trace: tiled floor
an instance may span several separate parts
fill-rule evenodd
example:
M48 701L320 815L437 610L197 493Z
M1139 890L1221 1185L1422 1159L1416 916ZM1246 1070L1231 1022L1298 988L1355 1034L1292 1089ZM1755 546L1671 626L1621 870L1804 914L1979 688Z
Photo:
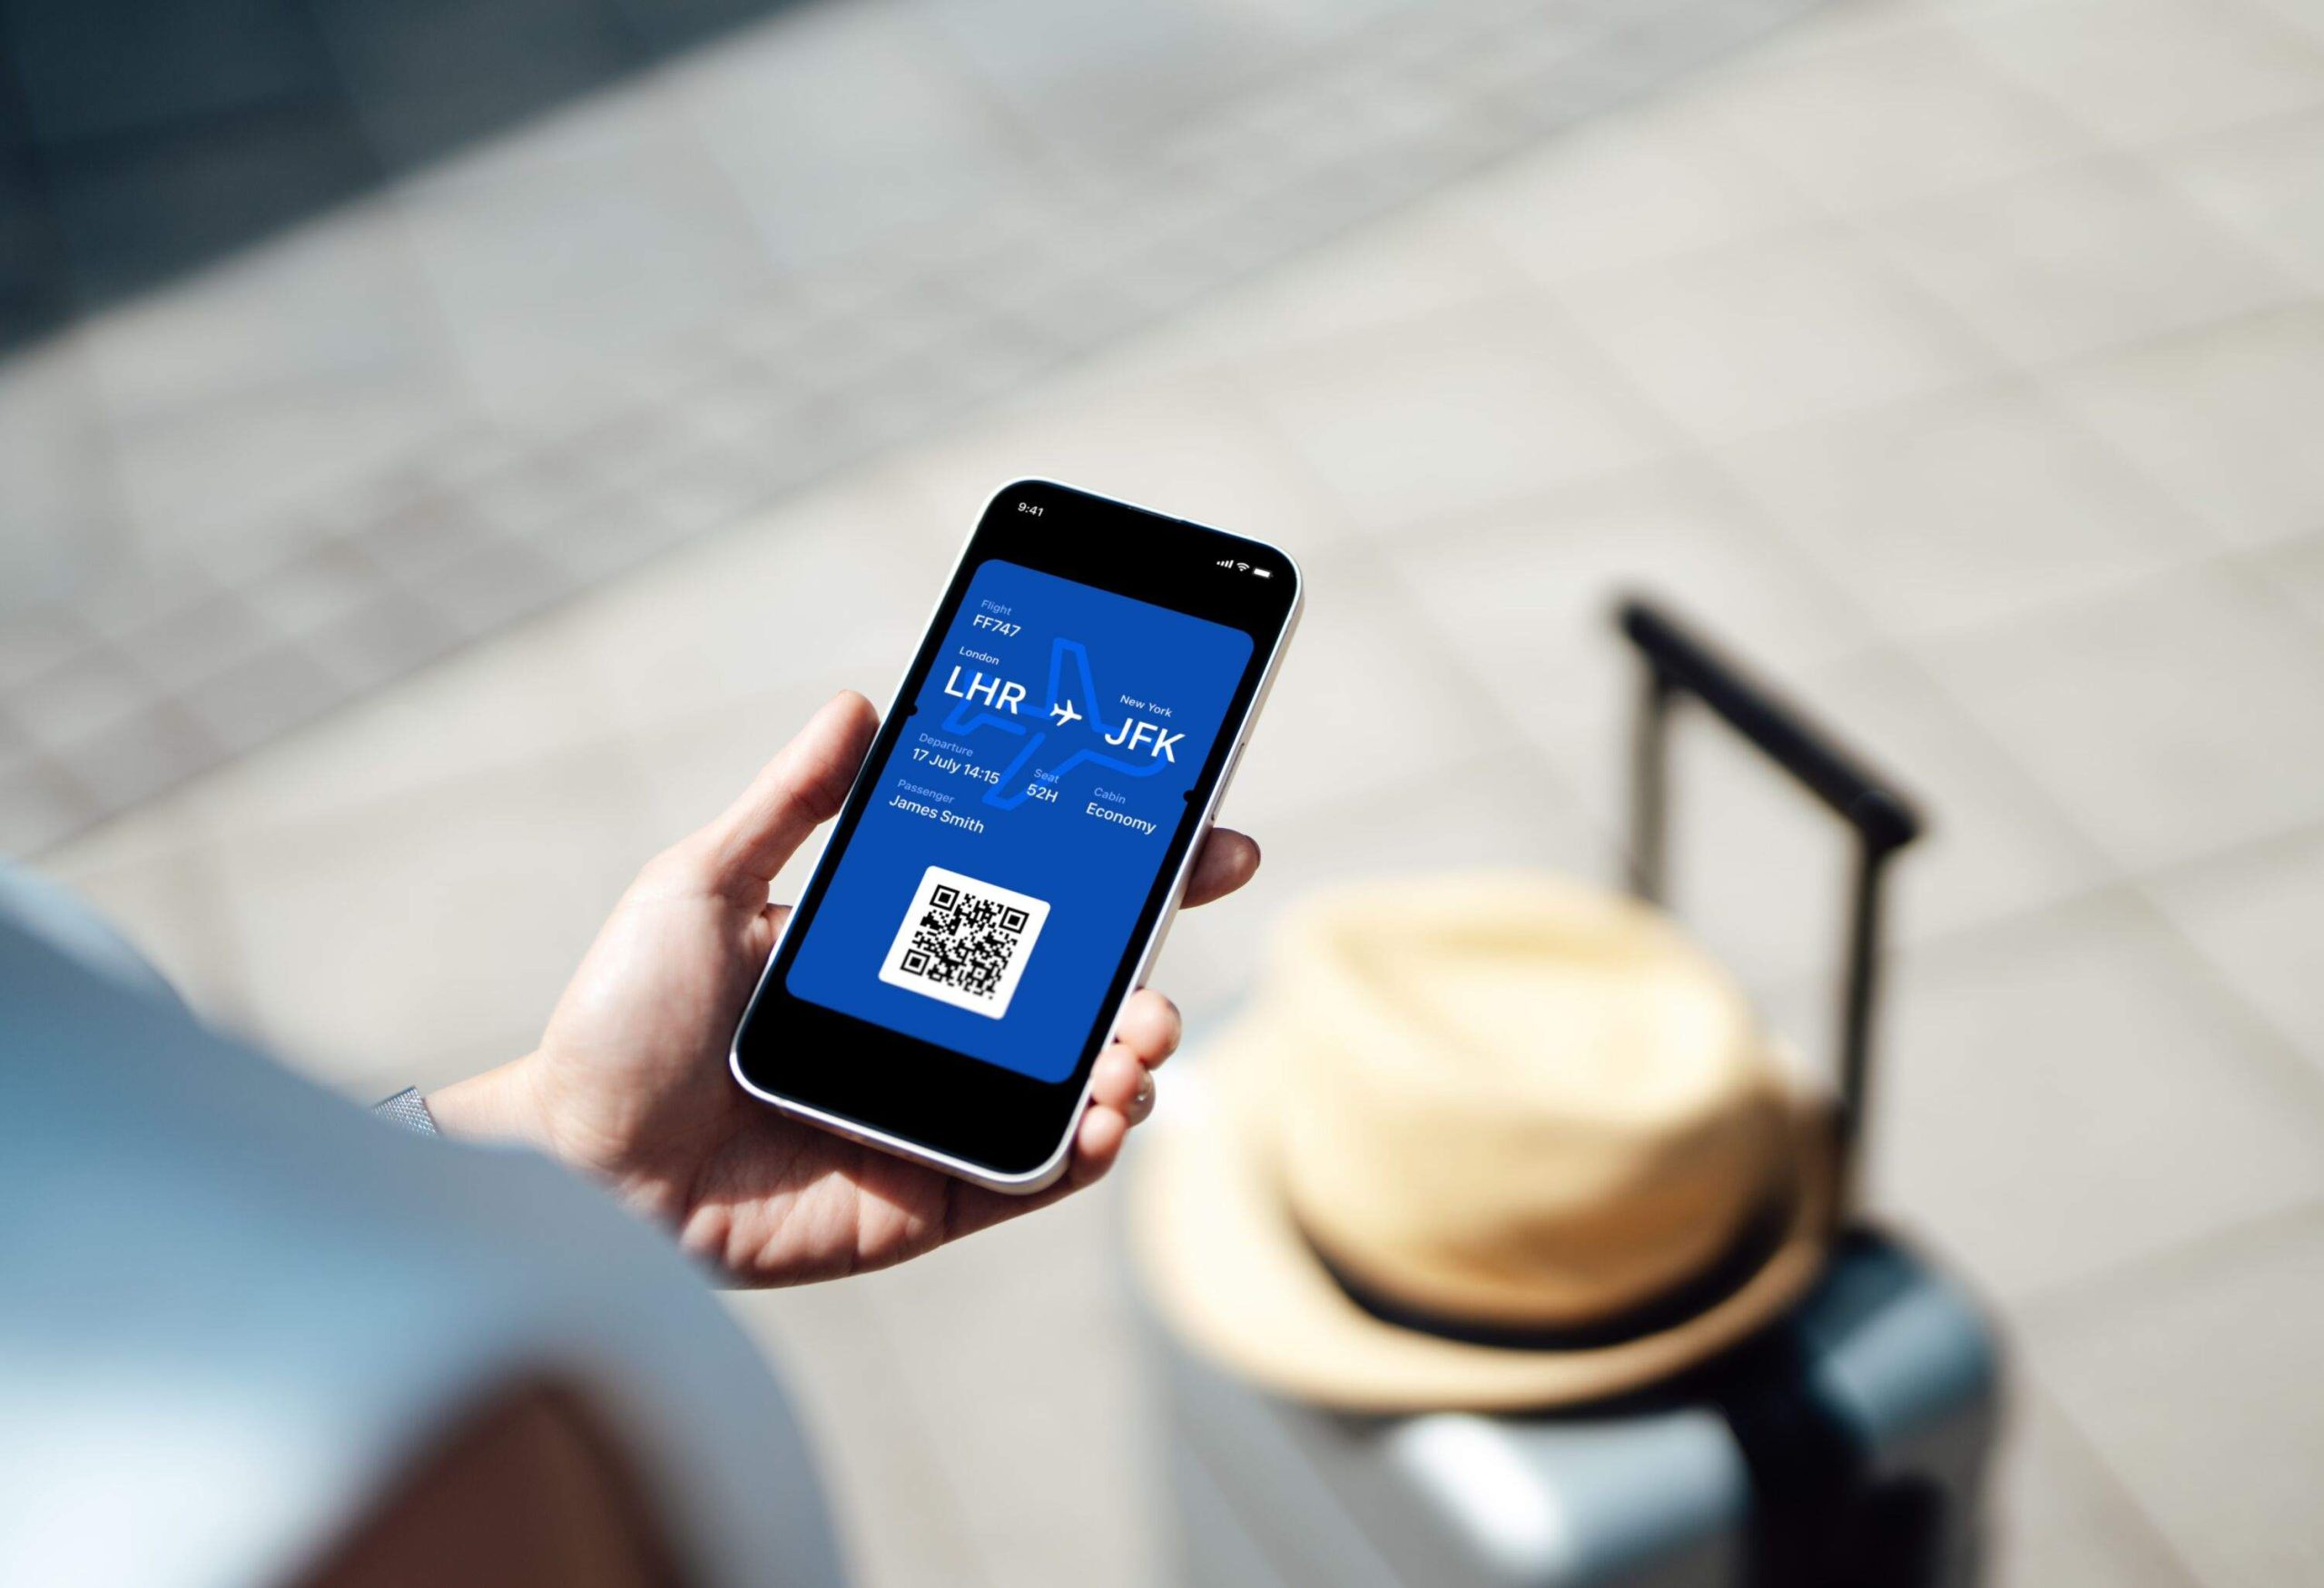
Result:
M1282 537L1314 571L1312 616L1229 811L1269 845L1251 895L1177 932L1161 978L1202 1022L1238 994L1271 912L1316 882L1362 872L1513 860L1610 872L1624 685L1601 607L1626 583L1667 589L1925 792L1936 828L1905 868L1873 1176L1880 1206L1973 1279L2012 1327L2014 1407L1998 1560L2005 1583L2234 1587L2304 1581L2324 1552L2313 1483L2324 1453L2324 287L2316 217L2324 182L2324 11L2294 0L1863 0L1622 113L1603 115L910 445L890 450L92 832L46 858L125 921L200 1001L358 1094L444 1079L524 1045L625 870L718 803L831 687L885 691L950 544L992 484L1046 471ZM1158 1501L1108 1191L900 1273L736 1305L783 1356L818 1420L871 1583L1148 1583ZM1816 984L1837 897L1832 833L1715 738L1686 745L1680 897L1788 1024L1822 1012ZM491 510L586 538L597 508L518 480ZM1405 731L1328 789L1315 765L1385 709ZM653 460L715 510L738 499L681 449ZM93 666L52 709L102 712L126 686ZM1195 42L1145 41L1161 69L1200 63ZM572 139L631 137L620 104ZM1029 56L1013 90L1031 114L1045 81ZM302 597L328 630L332 587L319 572ZM739 390L728 420L746 431L767 412Z
M369 198L79 326L0 368L13 489L0 500L0 851L37 850L870 454L931 429L1231 282L1762 35L1823 0L1344 0L1094 9L1076 0L1026 0L965 12L943 0L818 0L408 175ZM481 113L460 98L496 81L491 58L537 42L511 94L558 96L622 64L591 44L666 9L648 0L616 26L607 0L487 0L448 13L332 0L318 26L387 77L341 68L382 171L400 171ZM1612 416L1592 430L1557 360L1495 349L1510 401L1474 405L1504 428L1549 418L1583 465L1635 441ZM200 141L168 119L139 136L198 160ZM179 174L204 222L224 199L192 169ZM294 0L256 0L243 22L260 25L300 18ZM418 75L448 78L441 104L415 98ZM308 133L265 122L307 162ZM180 23L213 0L172 0Z
M783 0L485 0L452 6L361 0L0 0L0 350L12 349L379 187L382 182L568 100L643 71L686 47L782 7Z

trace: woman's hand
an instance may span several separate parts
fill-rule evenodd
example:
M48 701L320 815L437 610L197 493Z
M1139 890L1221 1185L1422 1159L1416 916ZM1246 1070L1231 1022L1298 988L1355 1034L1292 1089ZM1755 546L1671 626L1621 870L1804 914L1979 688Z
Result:
M1063 1180L1033 1198L1005 1197L798 1122L746 1095L729 1075L726 1051L788 909L767 902L770 881L815 827L836 814L877 729L871 704L851 692L826 705L722 817L650 862L624 895L562 996L535 1053L431 1095L428 1105L445 1134L521 1139L606 1183L634 1208L672 1228L684 1248L721 1265L734 1284L763 1287L825 1278L887 1266L1056 1199L1100 1179L1154 1103L1153 1070L1177 1048L1181 1030L1176 1007L1152 990L1135 993L1098 1066ZM1259 851L1244 834L1216 830L1198 858L1185 902L1196 905L1235 891L1256 873Z

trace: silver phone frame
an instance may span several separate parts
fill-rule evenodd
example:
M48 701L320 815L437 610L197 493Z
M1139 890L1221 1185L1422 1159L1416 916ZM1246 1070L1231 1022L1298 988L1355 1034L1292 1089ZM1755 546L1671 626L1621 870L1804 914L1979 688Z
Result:
M738 1057L740 1031L759 1001L796 913L792 913L775 941L730 1042L729 1070L747 1093L787 1114L851 1140L931 1167L1001 1194L1031 1196L1053 1184L1064 1172L1095 1081L1094 1061L1057 1146L1038 1168L1010 1176L762 1089L746 1078ZM1294 600L1247 707L1233 725L1234 745L1199 817L1165 905L1145 942L1137 947L1137 967L1106 1024L1116 1027L1129 998L1143 988L1183 902L1184 894L1224 797L1240 765L1260 711L1268 698L1305 606L1306 577L1296 559L1282 547L1237 531L1226 531L1281 557L1295 579ZM1049 485L1185 524L1191 520L1046 477L1020 477L994 491L964 539L921 626L921 644L932 629L987 514L1009 490L1025 484ZM881 720L884 725L901 705L921 645L914 645ZM804 886L812 891L834 856L827 844ZM850 786L843 810L872 771L869 755Z

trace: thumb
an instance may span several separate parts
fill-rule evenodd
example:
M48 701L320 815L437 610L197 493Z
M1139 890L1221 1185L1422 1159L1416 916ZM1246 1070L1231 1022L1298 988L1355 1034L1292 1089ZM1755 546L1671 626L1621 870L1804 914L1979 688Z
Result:
M824 705L753 780L750 786L704 833L720 883L770 882L815 827L837 814L876 733L879 717L868 700L853 691L843 691Z

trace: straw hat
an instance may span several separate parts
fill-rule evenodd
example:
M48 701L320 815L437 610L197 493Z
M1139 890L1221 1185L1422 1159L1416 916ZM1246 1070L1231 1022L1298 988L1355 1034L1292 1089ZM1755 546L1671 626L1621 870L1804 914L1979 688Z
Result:
M1629 899L1547 878L1502 875L1366 884L1320 898L1285 919L1256 1011L1211 1050L1200 1073L1209 1106L1178 1112L1139 1155L1132 1189L1134 1255L1166 1318L1196 1346L1262 1385L1314 1402L1363 1410L1545 1408L1632 1391L1706 1359L1778 1316L1821 1267L1832 1190L1828 1119L1787 1081L1733 980L1661 915Z

